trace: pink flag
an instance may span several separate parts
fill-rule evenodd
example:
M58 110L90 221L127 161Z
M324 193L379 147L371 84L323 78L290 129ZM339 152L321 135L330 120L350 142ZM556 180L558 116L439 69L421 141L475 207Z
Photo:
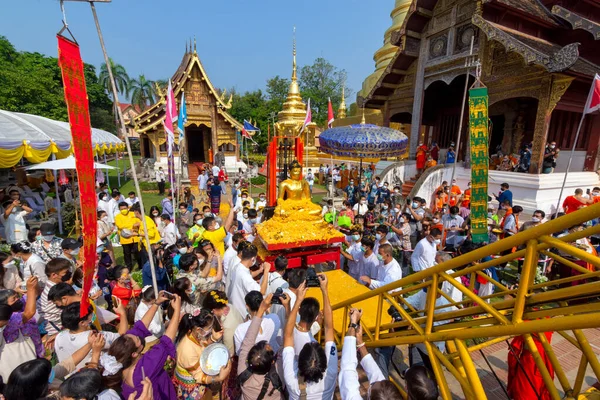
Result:
M592 113L600 109L600 75L596 74L593 81L584 110L584 114Z
M310 103L310 98L308 99L306 115L305 120L302 127L300 131L300 133L302 133L309 123L310 124L312 121L312 115Z
M174 144L174 136L173 125L177 120L177 114L175 98L171 83L169 79L168 87L166 103L166 109L164 125L167 138L167 144L168 156L171 157Z
M328 98L328 123L327 121L328 128L332 128L332 125L334 121L334 114L332 104L330 98Z

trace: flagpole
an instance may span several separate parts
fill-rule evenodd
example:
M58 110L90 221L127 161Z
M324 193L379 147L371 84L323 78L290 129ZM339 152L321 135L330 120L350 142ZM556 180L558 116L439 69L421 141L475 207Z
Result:
M125 140L136 191L139 195L139 199L140 211L144 218L142 218L142 225L144 229L144 238L147 249L151 252L150 241L149 239L144 206L142 196L136 171L130 143L123 117L121 109L119 105L118 95L110 61L108 56L96 11L94 3L90 2L91 8L97 31L100 43L108 73L114 100L121 127L122 134ZM152 280L156 298L158 298L158 288L154 260L154 256L152 252L149 256L149 264L150 264Z
M571 151L566 171L565 172L559 196L558 197L555 214L555 218L557 219L560 208L560 204L566 182L576 147L580 133L585 117L586 113L584 108L576 134Z

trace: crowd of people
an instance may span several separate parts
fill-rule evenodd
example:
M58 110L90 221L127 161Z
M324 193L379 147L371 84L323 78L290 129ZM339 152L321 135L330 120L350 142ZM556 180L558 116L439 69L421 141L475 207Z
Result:
M229 188L219 167L208 167L200 174L198 201L187 186L176 204L172 191L166 191L160 206L152 206L143 216L136 193L123 194L101 187L98 194L98 238L93 283L89 298L82 298L83 262L78 258L82 240L57 238L54 225L47 223L29 231L23 218L28 211L15 192L3 205L2 211L11 253L0 253L0 371L2 396L7 400L52 398L69 399L194 399L219 397L234 399L331 399L338 386L342 399L362 399L357 369L358 359L370 382L369 399L400 399L399 391L388 379L393 348L366 349L363 340L360 310L350 309L349 324L340 355L335 343L327 273L317 273L314 268L287 268L287 258L280 256L271 264L259 260L257 247L253 244L266 202L264 193L253 199L236 178ZM332 203L324 204L322 217L347 235L341 247L343 269L360 284L375 289L479 247L470 240L470 185L462 189L455 181L442 183L432 199L402 197L399 186L393 187L372 174L358 186L351 178L343 191L347 196L340 210ZM490 243L545 222L546 214L537 209L526 223L518 222L524 208L514 204L509 185L504 182L494 196L500 207L489 206L488 221ZM410 399L435 399L439 395L424 346L411 346L411 366L404 374ZM206 372L203 355L216 342L226 346L231 360L211 375ZM600 188L594 188L585 196L580 188L563 203L567 214L600 200ZM406 299L417 310L425 308L426 295L420 291ZM478 280L473 287L482 297L493 293L494 287L487 281ZM440 287L455 302L462 302L462 293L446 282ZM307 294L310 282L321 291L322 302ZM123 265L115 264L114 246L123 247ZM444 312L453 307L443 295L435 301ZM587 238L576 243L593 252L597 251ZM546 274L561 273L561 265L547 265ZM221 207L221 196L230 191L229 209ZM309 182L320 179L310 172L303 177ZM485 272L498 280L494 267ZM324 344L316 341L319 331ZM153 264L157 287L153 286Z

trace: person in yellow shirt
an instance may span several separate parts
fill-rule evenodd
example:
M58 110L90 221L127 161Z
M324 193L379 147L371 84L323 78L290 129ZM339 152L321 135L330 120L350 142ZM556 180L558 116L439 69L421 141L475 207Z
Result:
M194 214L194 224L187 232L187 236L191 243L192 243L192 247L196 248L203 239L203 235L206 229L202 225L203 218L201 214Z
M118 229L120 237L120 244L122 245L125 265L131 272L133 269L133 262L135 261L141 269L142 265L139 259L139 251L140 231L141 220L135 217L134 212L129 211L129 205L125 202L121 202L119 205L119 213L115 215L115 224Z
M141 222L142 215L139 203L135 203L130 209L134 214L136 218L140 221L140 225L139 232L140 236L139 245L140 255L139 260L142 267L148 260L149 252L146 246L143 222ZM145 215L146 226L148 230L148 236L150 243L150 251L154 251L158 244L161 240L161 236L155 223L151 217Z
M227 235L227 232L232 224L234 219L234 207L230 200L230 210L228 215L224 222L224 226L220 226L214 217L204 217L202 224L205 230L203 234L203 238L210 241L214 245L215 249L219 252L221 257L223 257L225 250L225 245L224 241Z

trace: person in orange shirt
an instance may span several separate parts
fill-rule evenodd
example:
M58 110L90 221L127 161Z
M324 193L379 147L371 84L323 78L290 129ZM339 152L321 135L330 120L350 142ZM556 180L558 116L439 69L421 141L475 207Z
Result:
M594 187L592 190L591 196L591 200L592 200L594 204L600 202L600 187Z
M460 188L456 183L456 179L452 179L452 184L449 195L449 204L451 207L457 205L459 200L459 196L463 193L462 192Z
M468 182L467 187L463 193L460 199L460 210L459 214L464 218L468 217L470 213L470 208L471 186L471 182Z
M562 206L566 214L569 214L578 210L594 202L593 200L587 199L583 197L583 191L581 188L577 188L574 195L566 197L563 202Z
M434 205L434 211L442 211L445 205L447 205L448 196L447 195L444 191L443 189L438 189L436 193L436 195Z
M423 171L425 167L427 156L428 147L421 142L417 148L416 153L416 161L417 173L420 175Z

